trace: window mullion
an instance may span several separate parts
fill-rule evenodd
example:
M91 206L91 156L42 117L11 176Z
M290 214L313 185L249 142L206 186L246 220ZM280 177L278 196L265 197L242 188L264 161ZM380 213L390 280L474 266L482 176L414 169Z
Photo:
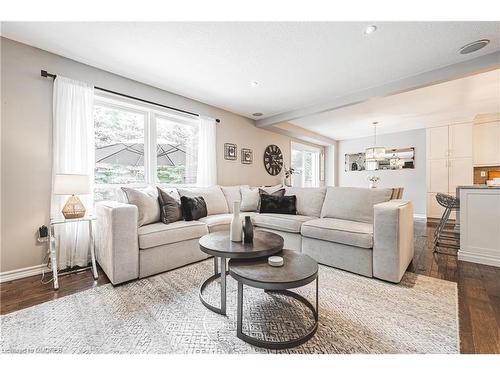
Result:
M156 129L155 116L152 112L148 112L147 117L147 137L145 137L147 140L146 152L147 156L145 169L147 170L147 183L151 185L156 185L156 176L157 162L156 158L157 140L157 133Z

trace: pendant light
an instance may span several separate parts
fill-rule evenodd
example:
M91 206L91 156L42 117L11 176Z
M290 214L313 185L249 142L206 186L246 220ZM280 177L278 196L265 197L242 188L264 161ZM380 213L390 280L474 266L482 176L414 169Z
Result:
M374 141L373 146L374 147L366 148L365 153L365 160L368 161L378 161L385 160L385 155L386 151L385 147L377 147L376 144L376 130L378 122L373 122L372 124L374 127Z

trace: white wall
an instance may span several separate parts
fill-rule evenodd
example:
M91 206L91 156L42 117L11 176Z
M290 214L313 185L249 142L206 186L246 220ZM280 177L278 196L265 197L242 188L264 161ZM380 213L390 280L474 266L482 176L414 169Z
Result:
M386 134L377 136L377 145L383 146L387 148L398 148L415 147L415 169L395 170L363 171L357 171L345 172L345 154L352 153L362 152L368 147L373 146L373 137L345 140L338 142L338 153L337 166L339 186L349 186L368 187L367 177L373 175L380 176L379 187L404 187L404 193L403 198L412 201L414 206L414 214L426 216L426 134L425 129L419 129L417 130L407 131L398 133Z
M49 220L51 172L52 106L52 80L40 76L41 69L109 89L152 101L218 118L222 121L217 127L217 147L218 183L224 185L238 184L267 185L279 183L281 176L271 176L265 171L262 158L265 147L270 144L276 144L281 148L286 162L290 165L290 137L254 127L254 121L224 110L171 93L35 48L1 37L1 44L1 233L1 272L8 271L41 264L47 247L36 242L37 228ZM254 164L242 165L239 155L237 161L226 161L223 157L223 146L225 142L236 143L240 152L242 147L253 149Z

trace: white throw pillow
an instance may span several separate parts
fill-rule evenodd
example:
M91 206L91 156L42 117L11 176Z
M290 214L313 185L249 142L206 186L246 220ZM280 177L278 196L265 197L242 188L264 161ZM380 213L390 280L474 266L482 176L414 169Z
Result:
M227 202L229 212L233 214L233 210L234 202L240 202L241 204L241 188L247 188L250 186L246 185L237 185L235 186L220 186L221 189L224 195Z
M125 193L128 203L131 204L136 205L138 209L138 227L160 221L160 207L158 201L158 194L156 189L149 186L144 188L137 188L121 187L122 191Z
M181 197L182 196L192 197L190 198L202 196L207 206L207 215L222 214L229 213L227 201L219 185L210 187L190 188L179 188L177 189Z
M259 191L258 188L242 187L241 190L241 203L240 210L243 211L256 211L258 207L260 199Z

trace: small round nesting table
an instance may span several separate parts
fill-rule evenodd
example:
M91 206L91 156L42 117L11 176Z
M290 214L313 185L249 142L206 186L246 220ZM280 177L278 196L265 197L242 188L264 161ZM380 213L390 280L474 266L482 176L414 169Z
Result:
M277 234L265 231L257 230L254 233L253 243L231 242L229 231L214 232L201 237L199 241L200 250L210 255L214 256L214 274L204 281L200 287L199 293L199 297L204 306L213 311L222 315L226 315L226 277L228 273L226 263L226 259L250 259L266 257L273 255L279 252L283 249L283 238ZM220 307L213 306L203 298L203 291L208 285L219 277L221 278L221 300ZM221 272L218 271L218 262L220 258Z
M244 341L253 345L270 349L285 349L301 345L310 339L316 332L318 325L318 263L307 255L290 250L283 250L279 255L285 259L282 267L273 267L268 264L267 259L230 259L229 264L229 274L238 282L237 313L237 337ZM262 289L268 293L279 293L295 299L303 304L313 313L314 323L303 336L287 341L270 341L258 339L245 334L242 329L243 317L243 295L244 285ZM304 297L287 289L297 288L306 285L316 280L316 302L315 307Z

